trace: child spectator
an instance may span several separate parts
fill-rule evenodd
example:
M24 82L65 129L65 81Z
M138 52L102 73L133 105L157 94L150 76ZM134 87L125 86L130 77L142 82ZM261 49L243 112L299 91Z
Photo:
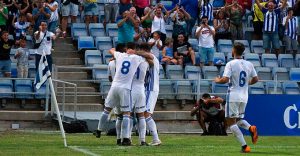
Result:
M15 22L14 24L15 30L15 34L16 44L18 44L20 39L24 37L26 37L26 32L27 30L30 26L30 22L27 22L26 16L25 14L21 14L19 17L19 21ZM15 18L14 19L15 21Z
M26 40L24 39L20 39L20 48L18 48L16 53L14 57L15 57L16 60L17 58L17 68L18 78L27 78L28 76L28 69L30 53L28 48L26 48Z
M153 54L158 58L159 58L159 54L160 50L162 47L162 41L160 39L160 32L154 32L153 34L153 38L152 38L148 41L148 45L149 43L150 47L152 47L151 49L151 53Z
M174 58L173 53L173 39L169 38L167 38L165 42L165 45L167 45L163 48L162 55L163 58L162 58L161 62L167 64L175 64L175 65L177 64L177 60Z

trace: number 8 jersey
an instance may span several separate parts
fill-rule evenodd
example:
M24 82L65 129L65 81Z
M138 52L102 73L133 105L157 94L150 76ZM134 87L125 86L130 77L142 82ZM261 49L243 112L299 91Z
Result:
M116 52L115 51L114 56L116 60L116 71L115 76L113 80L111 88L112 87L116 87L123 88L131 90L133 78L137 69L141 62L145 61L146 60L142 57L137 55L124 53Z
M248 84L250 79L257 76L257 74L252 63L248 61L241 59L234 59L226 64L224 72L223 77L228 77L229 79L229 86L227 95L228 97L227 102L242 102L247 103L248 99Z

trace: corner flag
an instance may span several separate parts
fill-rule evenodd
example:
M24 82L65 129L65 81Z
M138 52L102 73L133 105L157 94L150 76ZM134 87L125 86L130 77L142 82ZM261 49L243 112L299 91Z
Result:
M51 73L48 66L47 60L45 55L43 54L40 59L38 68L35 79L34 84L36 88L37 89L38 89L46 82L49 77L51 77Z

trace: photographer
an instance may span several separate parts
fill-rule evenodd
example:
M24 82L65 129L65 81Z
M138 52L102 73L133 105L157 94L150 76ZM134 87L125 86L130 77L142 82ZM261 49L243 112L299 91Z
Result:
M196 116L200 126L203 130L203 136L213 134L211 131L215 131L215 135L227 135L226 132L226 128L227 128L225 120L225 112L222 108L222 105L226 102L221 98L216 96L212 96L208 93L204 93L201 98L194 107L191 111L191 116L197 115ZM216 134L217 133L215 128L217 128L215 122L218 125L222 124L221 134ZM209 128L210 131L208 131L206 127L205 122L210 122L209 126L208 130ZM214 123L214 126L211 124Z

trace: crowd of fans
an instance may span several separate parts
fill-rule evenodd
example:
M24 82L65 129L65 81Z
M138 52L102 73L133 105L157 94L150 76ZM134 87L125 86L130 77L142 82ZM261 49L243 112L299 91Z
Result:
M188 41L192 37L196 37L199 43L200 61L200 65L213 65L213 60L216 44L219 39L225 39L238 40L245 39L243 29L245 26L242 21L245 14L252 14L253 18L254 35L253 39L259 40L263 40L263 47L266 53L270 53L272 49L276 54L280 53L280 39L286 47L286 52L296 54L298 49L299 24L300 18L296 18L300 13L300 0L270 0L266 1L258 0L253 1L235 0L172 0L173 5L167 8L158 0L103 0L104 4L104 19L102 22L105 27L107 23L117 23L118 29L118 43L138 42L136 43L148 42L152 48L151 50L160 60L162 64L196 65L195 50ZM42 35L37 36L32 34L40 31L41 22L46 22L48 31L53 33L46 37L47 42L48 46L52 46L47 38L56 34L59 27L62 29L62 37L66 37L67 31L68 18L70 17L72 23L77 22L77 16L84 13L84 20L87 26L91 23L96 23L101 22L99 16L99 8L97 0L0 0L0 30L1 34L0 49L0 70L4 76L10 77L10 48L15 47L27 48L19 42L27 35L32 35L34 39L43 41L44 39ZM171 38L167 38L166 25L173 25L173 30ZM19 51L17 57L26 58ZM8 39L8 35L12 35L15 40ZM51 50L46 52L51 57ZM193 29L196 24L197 28Z

